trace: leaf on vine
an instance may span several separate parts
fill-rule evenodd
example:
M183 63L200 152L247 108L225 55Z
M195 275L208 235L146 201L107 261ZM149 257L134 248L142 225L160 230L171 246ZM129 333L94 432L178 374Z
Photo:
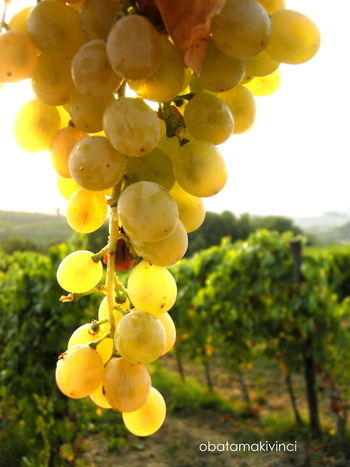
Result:
M219 14L227 0L189 0L154 0L160 12L167 30L183 57L185 65L191 68L198 74L200 73L210 31L212 17Z

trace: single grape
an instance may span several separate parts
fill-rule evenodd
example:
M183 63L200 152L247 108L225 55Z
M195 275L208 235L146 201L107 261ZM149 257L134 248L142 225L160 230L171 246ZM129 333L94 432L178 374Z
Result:
M128 312L130 308L130 303L127 297L123 303L115 303L114 313L114 317L115 327L123 317L125 315L120 311L117 309L120 308L125 311L123 312ZM108 298L106 297L108 296L104 297L100 304L98 311L98 320L102 320L109 317L108 302Z
M166 340L164 349L161 355L163 355L169 352L173 347L175 343L176 339L176 330L175 325L173 320L168 312L166 312L161 315L158 318L163 325L166 333Z
M70 337L68 343L67 347L68 349L78 344L88 344L99 339L106 334L110 333L110 328L108 323L100 325L98 330L93 330L91 323L86 323L77 328ZM100 355L102 359L104 364L111 358L113 350L113 338L107 337L97 345L96 350Z
M267 96L272 94L279 88L281 81L281 74L279 68L273 72L265 76L260 77L256 77L244 85L253 93L254 96L261 96L259 97Z
M256 105L254 96L248 88L242 85L240 85L226 92L217 94L217 97L224 101L227 104L231 111L235 122L234 130L234 134L240 134L249 130L254 125L256 114Z
M60 356L57 363L55 376L57 384L62 393L68 397L76 399L85 397L94 392L102 381L104 370L103 362L99 353L94 349L88 345L78 345L69 349Z
M225 186L227 179L227 170L225 162L221 154L214 144L203 140L195 140L187 143L180 147L173 161L173 168L176 180L183 189L194 196L201 197L209 197L214 195L220 191Z
M105 42L101 39L96 39L86 43L79 48L73 59L71 67L72 75L75 86L84 94L92 96L101 96L108 95L117 91L123 80L121 76L115 73L111 67L107 55Z
M0 34L0 54L1 58L0 65L0 82L5 83L11 83L21 81L30 77L33 73L37 63L37 51L30 37L21 32L15 31L8 31Z
M187 128L191 135L196 139L202 139L211 142L216 145L223 143L232 135L234 127L234 120L230 109L224 102L215 96L205 92L201 92L194 96L187 104L184 111L184 120Z
M179 218L188 233L192 232L196 230L200 227L204 220L205 216L205 209L201 198L193 196L187 192L176 182L173 187L170 191L171 196L174 198L177 204L179 212Z
M81 8L80 19L81 25L90 40L95 39L101 39L106 40L109 33L115 21L118 12L124 5L118 0L85 0Z
M132 310L120 320L116 329L115 340L116 349L123 358L134 365L139 364L147 364L156 360L164 350L166 339L165 329L159 320L154 316L139 310Z
M83 293L90 290L98 284L102 278L103 268L101 261L95 262L93 259L93 253L86 250L78 250L65 257L57 269L57 280L60 286L65 290L69 292L79 293Z
M69 168L68 162L70 153L75 144L79 141L88 136L88 133L82 131L70 125L59 130L53 138L50 145L50 157L51 163L55 171L62 177L71 178L71 174Z
M119 98L112 100L106 108L103 117L103 128L112 145L119 151L130 156L138 157L147 154L153 150L159 140L160 132L157 114L140 98L124 97Z
M82 188L80 188L72 194L68 201L66 215L68 223L73 230L80 233L90 233L95 231L103 225L107 215L107 205L105 196L102 192L92 191Z
M264 8L267 12L268 13L271 15L277 10L285 8L285 0L257 0Z
M139 409L145 404L150 393L151 385L151 378L146 368L142 365L135 365L122 358L112 358L106 365L103 381L103 387L106 399L112 407L112 408L121 412L131 412Z
M92 392L89 396L92 402L99 407L105 409L111 409L112 407L107 400L104 393L103 382L104 381L102 381L94 392Z
M118 151L112 146L107 138L103 136L95 135L86 137L75 144L70 153L68 162L70 174L80 186L89 190L97 191L101 191L112 186L120 181L126 169L126 156Z
M112 93L102 96L87 96L77 89L74 89L71 94L68 107L74 126L83 131L94 133L101 131L103 127L102 119L107 105L114 101L114 97Z
M160 35L154 26L146 17L139 15L124 16L116 22L109 33L106 45L107 53L109 61L115 73L127 79L143 79L148 77L156 71L160 64L162 57L162 48Z
M121 194L118 203L118 213L121 224L127 233L131 236L133 240L148 241L158 241L163 239L170 235L175 229L178 219L178 209L175 201L164 187L156 183L148 181L142 181L129 185Z
M59 192L62 196L64 199L68 200L73 193L81 187L71 178L68 178L57 175L56 181Z
M127 285L129 298L136 309L141 309L157 317L166 312L174 305L177 294L177 288L175 280L173 276L166 268L156 265L154 265L144 259L136 265L131 272Z
M122 414L123 420L126 427L130 432L137 436L143 437L152 435L153 434L160 429L165 419L166 413L166 405L163 396L153 386L150 391L150 394L145 404L141 408L136 411Z

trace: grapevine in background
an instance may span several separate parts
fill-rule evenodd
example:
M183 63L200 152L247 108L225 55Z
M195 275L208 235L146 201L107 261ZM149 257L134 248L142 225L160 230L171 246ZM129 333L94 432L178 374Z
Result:
M255 120L255 95L269 95L279 87L279 63L299 64L311 59L320 47L320 34L315 24L302 13L286 9L283 1L219 0L200 2L153 0L126 1L108 0L62 1L40 1L22 10L7 21L5 7L0 40L0 82L9 84L29 78L36 97L22 105L14 121L14 137L19 146L29 152L49 150L61 194L67 199L67 221L75 232L88 233L97 230L109 215L109 239L99 252L80 250L66 256L57 269L57 281L68 294L60 299L64 302L80 300L87 294L99 293L104 295L95 320L77 329L69 340L68 349L59 356L55 379L62 393L71 398L90 397L98 406L121 411L126 428L139 437L151 435L162 426L166 411L164 398L152 385L146 366L171 349L175 341L175 327L169 312L176 301L177 285L167 267L175 265L185 254L188 244L187 234L200 227L205 215L201 198L215 195L225 186L227 175L225 160L216 146L236 134L249 131ZM127 285L121 284L116 271L132 269ZM205 300L197 295L197 307L202 307ZM102 260L108 264L105 275Z

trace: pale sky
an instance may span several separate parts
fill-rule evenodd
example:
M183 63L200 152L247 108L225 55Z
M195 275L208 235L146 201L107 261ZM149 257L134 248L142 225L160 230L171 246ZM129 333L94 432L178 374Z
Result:
M262 215L310 216L317 215L329 210L350 211L349 183L350 169L349 117L350 101L350 88L348 84L350 32L348 25L350 14L350 0L286 0L288 8L300 11L310 17L319 27L322 37L321 47L318 53L310 62L300 65L281 65L282 81L280 89L273 95L256 99L257 105L257 117L253 129L242 135L233 135L230 140L219 147L227 163L229 179L225 188L218 195L204 200L207 210L220 212L226 209L236 214L245 212ZM30 97L23 97L21 90L28 87L27 83L4 85L0 90L0 135L1 147L0 210L55 212L58 207L63 211L66 203L58 193L56 186L56 176L51 166L48 153L27 153L18 148L12 138L12 123L18 107ZM35 3L21 0L12 0L12 7Z

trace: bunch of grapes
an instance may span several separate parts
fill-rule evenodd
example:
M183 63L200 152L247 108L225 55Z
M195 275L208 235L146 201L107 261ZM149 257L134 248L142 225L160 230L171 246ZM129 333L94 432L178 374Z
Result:
M215 0L205 5L184 0L169 2L158 0L47 0L21 10L5 23L0 38L0 82L7 83L30 79L35 97L22 105L14 121L14 136L19 146L30 152L48 150L61 194L67 199L66 219L74 231L85 234L95 231L109 218L109 237L99 252L80 250L66 256L57 269L57 281L68 294L61 301L73 301L93 292L104 295L95 320L76 329L68 340L68 349L59 356L56 371L57 386L67 396L73 398L89 397L97 406L121 411L126 427L137 436L149 436L161 428L167 410L163 397L152 385L147 366L174 347L176 330L169 312L176 300L177 290L174 278L167 268L183 258L188 245L188 233L198 229L205 217L202 198L215 195L225 186L227 175L225 161L217 147L233 135L249 131L255 120L255 96L269 95L278 88L280 80L279 63L299 64L311 59L320 47L320 34L314 23L303 14L285 8L284 0ZM131 269L126 286L119 281L118 271ZM183 14L178 22L173 19L179 12Z

